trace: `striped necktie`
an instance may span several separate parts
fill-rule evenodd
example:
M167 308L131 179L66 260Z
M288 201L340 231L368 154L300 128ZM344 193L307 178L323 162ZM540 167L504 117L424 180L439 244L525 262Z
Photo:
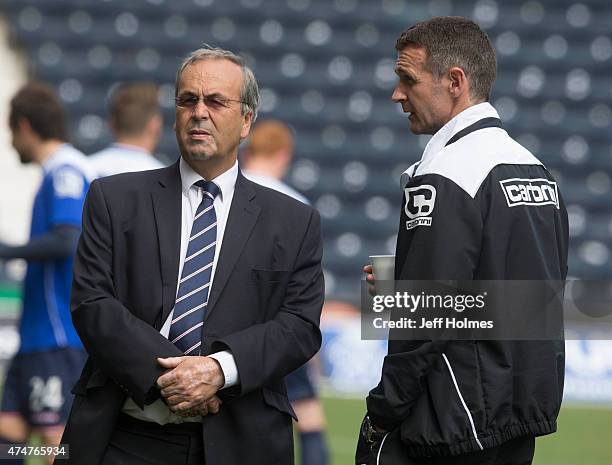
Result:
M203 198L197 210L194 218L180 281L168 338L174 344L186 355L198 355L200 351L202 327L207 305L217 236L217 221L213 202L219 192L219 188L215 183L202 180L194 184L202 189Z

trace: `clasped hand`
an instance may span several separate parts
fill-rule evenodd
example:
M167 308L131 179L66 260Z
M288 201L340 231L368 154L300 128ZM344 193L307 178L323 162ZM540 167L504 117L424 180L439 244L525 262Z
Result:
M157 384L171 411L183 417L212 414L219 412L221 401L216 395L217 391L225 384L224 376L218 361L212 358L201 356L184 356L182 357L157 358L158 363L169 370L157 379Z

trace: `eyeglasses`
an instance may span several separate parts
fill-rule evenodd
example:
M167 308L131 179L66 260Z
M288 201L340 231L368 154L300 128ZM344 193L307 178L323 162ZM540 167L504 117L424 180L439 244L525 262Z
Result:
M217 110L230 107L231 102L246 104L247 103L240 100L231 99L219 96L206 96L200 97L190 94L175 97L175 103L177 107L194 110L200 101L202 101L206 107L213 110Z

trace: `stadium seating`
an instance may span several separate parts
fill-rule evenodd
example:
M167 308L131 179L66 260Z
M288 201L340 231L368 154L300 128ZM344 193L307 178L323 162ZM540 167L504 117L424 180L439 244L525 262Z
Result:
M612 69L612 41L609 33L612 16L608 0L512 0L418 0L243 0L232 2L217 0L78 0L55 2L44 0L4 0L2 8L14 27L13 38L28 59L33 75L55 85L69 110L74 143L85 152L95 152L111 140L105 125L105 100L111 86L123 80L151 79L161 84L166 121L173 121L173 87L175 72L181 57L205 41L243 53L255 70L262 92L261 118L276 117L291 124L297 135L297 158L288 181L305 194L322 213L326 249L324 258L328 295L357 302L361 267L370 254L393 253L400 203L399 174L419 157L428 138L410 135L407 121L389 99L395 80L393 65L395 39L407 25L435 14L469 15L486 28L498 52L498 79L491 102L499 109L508 132L537 153L557 177L570 212L571 234L570 276L586 278L612 277L612 179L612 118L610 76ZM169 123L157 153L168 163L179 155Z

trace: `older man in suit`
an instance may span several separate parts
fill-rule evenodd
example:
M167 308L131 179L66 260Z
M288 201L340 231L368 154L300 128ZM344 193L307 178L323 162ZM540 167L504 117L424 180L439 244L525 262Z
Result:
M320 217L315 210L284 195L246 180L236 164L239 142L247 136L257 112L258 94L256 79L241 58L228 51L205 46L187 57L177 73L175 133L181 154L179 162L165 169L107 177L92 184L85 207L83 229L75 263L72 303L73 320L90 357L79 382L74 386L75 400L63 441L70 444L71 464L101 464L283 464L293 463L291 420L293 414L282 378L308 360L318 349L322 340L318 326L324 291L321 261Z

